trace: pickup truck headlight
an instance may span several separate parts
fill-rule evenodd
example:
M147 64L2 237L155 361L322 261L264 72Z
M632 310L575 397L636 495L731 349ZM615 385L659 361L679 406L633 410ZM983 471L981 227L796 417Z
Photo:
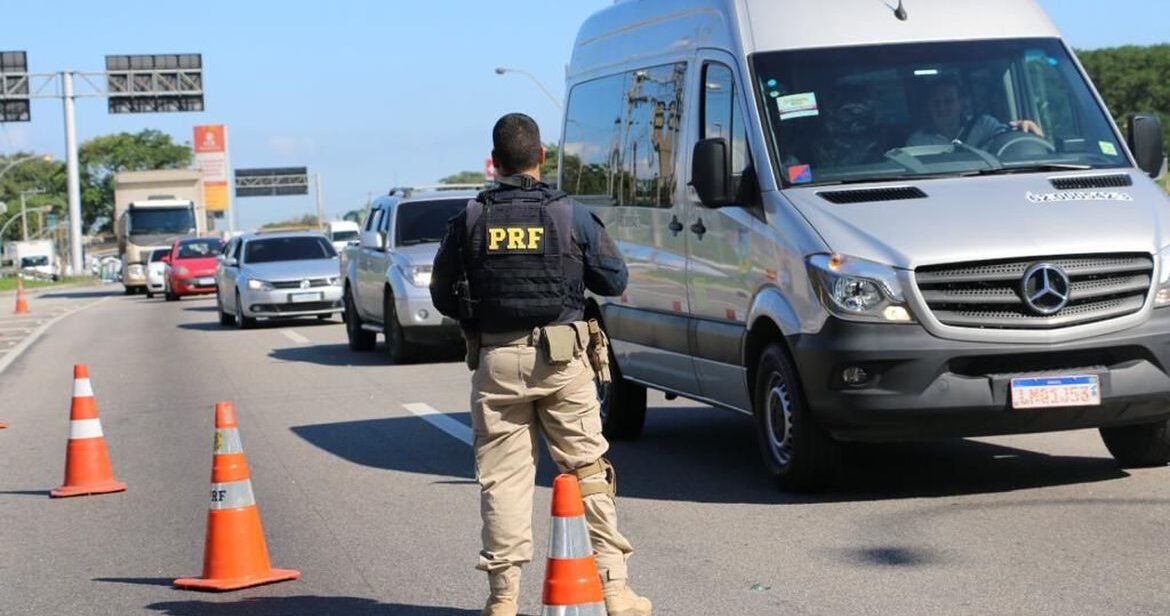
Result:
M406 279L413 285L417 287L429 287L430 284L433 265L414 265L412 266L401 266L400 270Z
M854 320L905 323L914 321L906 303L905 298L895 270L891 267L842 255L813 255L808 261L810 276L823 305L833 314L844 319Z
M1159 276L1155 299L1155 308L1170 306L1170 247L1165 247L1158 254L1158 264Z
M249 290L264 291L270 291L274 290L274 286L269 282L257 279L249 279L247 283L247 287Z

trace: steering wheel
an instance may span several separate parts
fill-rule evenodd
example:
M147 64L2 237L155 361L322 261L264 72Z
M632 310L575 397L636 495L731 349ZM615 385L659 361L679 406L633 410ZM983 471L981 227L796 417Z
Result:
M1026 131L1012 129L1000 133L991 138L983 147L1001 161L1025 160L1042 157L1056 152L1055 146L1046 140Z

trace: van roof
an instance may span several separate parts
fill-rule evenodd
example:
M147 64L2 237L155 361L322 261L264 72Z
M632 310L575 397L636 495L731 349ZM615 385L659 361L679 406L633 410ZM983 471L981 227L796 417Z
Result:
M638 59L650 60L655 56L668 56L687 49L710 48L729 49L742 58L757 52L810 48L954 40L1059 37L1059 32L1035 0L903 0L909 19L900 21L891 8L897 0L621 0L589 17L579 29L568 73L574 77Z

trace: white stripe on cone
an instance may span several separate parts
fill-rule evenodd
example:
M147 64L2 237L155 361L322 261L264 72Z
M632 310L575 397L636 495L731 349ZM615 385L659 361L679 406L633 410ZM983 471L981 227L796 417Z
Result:
M73 397L77 398L88 397L94 397L94 394L90 380L86 377L81 379L75 379Z
M606 616L607 612L604 602L571 606L544 606L542 612L542 616Z
M102 437L103 433L99 419L95 418L94 419L72 420L70 427L70 439L82 439Z
M575 516L573 517L553 517L550 530L549 553L549 558L561 560L574 560L588 557L593 555L593 550L589 536L585 516Z

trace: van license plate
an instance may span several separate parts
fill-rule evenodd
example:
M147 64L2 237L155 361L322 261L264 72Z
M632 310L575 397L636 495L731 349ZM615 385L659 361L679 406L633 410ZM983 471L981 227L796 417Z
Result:
M1012 407L1017 409L1088 406L1096 406L1101 404L1099 377L1094 375L1024 378L1011 379Z
M312 302L321 301L323 295L319 293L294 293L289 295L289 301L292 303Z

